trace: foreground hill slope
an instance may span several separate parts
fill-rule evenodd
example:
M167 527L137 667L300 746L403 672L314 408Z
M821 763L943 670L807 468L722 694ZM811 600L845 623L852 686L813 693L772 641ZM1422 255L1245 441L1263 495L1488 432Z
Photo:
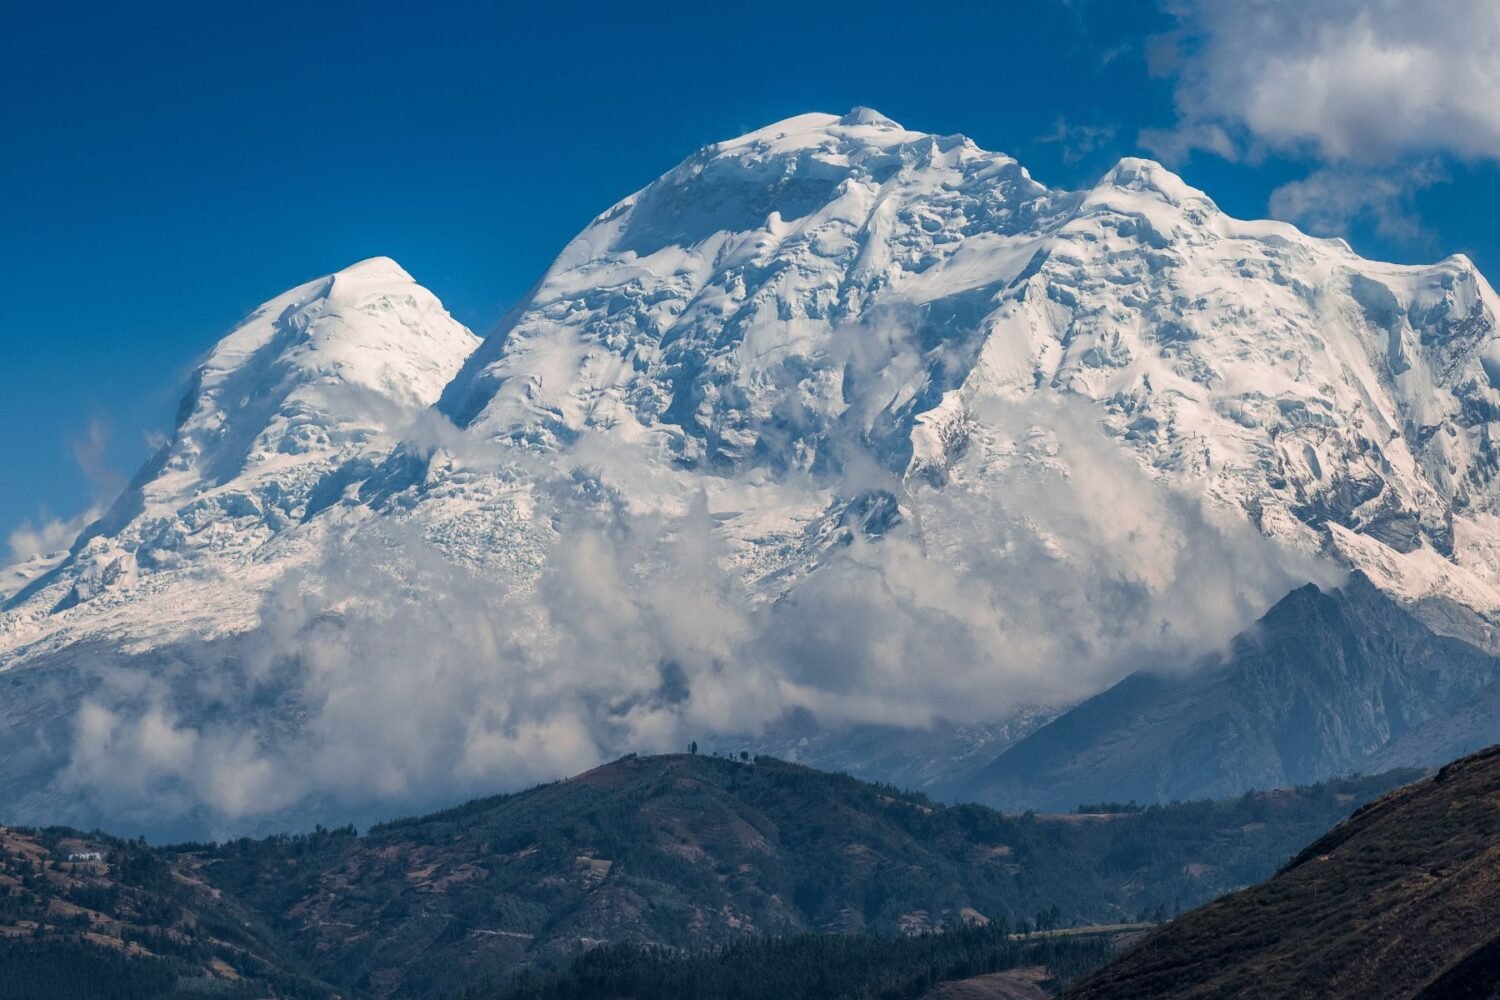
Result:
M1224 898L1169 925L1067 994L1078 1000L1268 997L1288 998L1359 997L1368 1000L1436 1000L1500 995L1500 863L1500 747L1494 747L1444 767L1434 778L1396 791L1368 806L1306 850L1271 881Z
M137 1000L211 995L229 1000L257 997L331 997L336 991L301 971L261 920L234 901L144 845L97 833L83 834L59 828L38 831L0 828L0 1000L71 1000L75 998Z
M698 949L767 936L822 932L901 934L949 926L1114 924L1143 917L1158 919L1260 879L1356 806L1414 773L1137 811L1013 816L976 806L943 806L904 792L765 758L749 763L701 755L625 758L565 781L375 828L362 837L351 830L150 850L110 841L93 867L91 897L108 901L111 879L129 899L155 885L160 905L131 908L157 914L152 941L190 939L210 973L218 956L242 979L277 972L316 995L324 982L346 997L441 997L486 980L503 984L514 970L556 968L599 942ZM35 930L67 942L74 926L50 900L97 909L61 890L42 894L0 934ZM113 941L73 942L75 947L118 949L135 939L106 930L120 921L103 910L82 916ZM154 882L131 889L126 880L150 863ZM24 970L30 952L13 957Z

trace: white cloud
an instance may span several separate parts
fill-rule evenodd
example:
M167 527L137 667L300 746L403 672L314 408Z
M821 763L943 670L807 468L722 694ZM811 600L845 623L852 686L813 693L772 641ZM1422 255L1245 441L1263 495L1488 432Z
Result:
M1195 150L1207 151L1228 160L1240 159L1239 147L1222 125L1210 122L1184 123L1170 129L1147 129L1140 132L1138 139L1141 146L1168 164L1179 163L1188 157Z
M1307 151L1327 162L1393 162L1409 156L1448 154L1468 160L1500 157L1500 5L1490 0L1446 0L1442 3L1416 3L1409 0L1168 0L1166 7L1178 16L1182 27L1155 61L1159 69L1177 75L1178 144L1222 153L1222 136L1236 136L1243 151L1259 144L1282 151ZM1170 142L1157 133L1158 149L1171 149Z
M109 467L106 458L109 434L108 422L97 417L90 420L84 432L68 440L69 453L90 487L94 502L87 510L70 519L57 518L44 508L35 519L27 518L8 535L9 556L0 560L0 568L24 562L35 557L55 554L69 547L82 530L103 514L108 503L119 491L124 483L123 477Z
M98 508L93 508L70 520L53 517L44 509L35 521L27 519L11 532L7 540L9 555L7 562L0 562L0 566L24 562L32 558L56 553L68 548L83 528L99 515Z
M69 440L69 450L78 467L97 495L114 495L123 485L123 476L108 466L106 458L110 428L108 422L102 418L96 417L91 419L84 433Z

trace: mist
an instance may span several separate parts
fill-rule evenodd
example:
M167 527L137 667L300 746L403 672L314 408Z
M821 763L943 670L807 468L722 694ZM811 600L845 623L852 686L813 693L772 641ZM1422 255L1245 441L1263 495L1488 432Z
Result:
M536 518L554 525L553 541L532 578L508 579L444 556L414 519L378 518L357 544L326 545L318 562L285 576L264 601L259 628L231 639L177 647L167 665L101 661L74 718L60 786L86 816L213 835L405 813L572 775L620 754L674 751L727 734L754 736L797 714L831 730L870 724L914 729L1003 719L1018 706L1068 703L1101 690L1135 669L1189 671L1284 594L1307 580L1336 584L1337 570L1273 546L1236 515L1166 489L1101 433L1083 406L1052 399L1002 405L981 415L991 444L962 457L945 487L906 483L874 462L845 462L835 487L791 475L776 485L778 503L799 489L810 506L857 493L892 497L899 513L875 531L838 510L810 524L801 572L752 581L736 563L733 523L705 490L663 488L659 509L633 509L612 482L644 474L638 456L585 442L551 466L526 458ZM755 495L749 478L720 482L719 500ZM450 433L432 433L431 448L459 446Z

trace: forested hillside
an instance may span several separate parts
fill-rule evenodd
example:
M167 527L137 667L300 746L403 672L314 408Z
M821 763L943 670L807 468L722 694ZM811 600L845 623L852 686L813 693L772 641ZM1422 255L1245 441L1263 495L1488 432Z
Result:
M520 970L560 970L589 948L608 942L647 950L604 954L646 956L748 946L755 940L829 934L899 940L957 928L1030 931L1163 918L1262 879L1357 806L1416 774L1405 773L1248 795L1232 800L1149 807L1099 802L1072 814L1004 814L978 805L942 805L918 795L763 757L751 760L675 755L623 759L571 779L375 827L361 837L352 828L301 835L160 847L62 831L10 832L3 933L19 942L5 962L21 978L56 953L31 946L42 941L102 955L100 968L133 955L143 982L169 975L229 990L355 997L436 997L487 983L499 988ZM88 862L66 862L69 854L98 854Z

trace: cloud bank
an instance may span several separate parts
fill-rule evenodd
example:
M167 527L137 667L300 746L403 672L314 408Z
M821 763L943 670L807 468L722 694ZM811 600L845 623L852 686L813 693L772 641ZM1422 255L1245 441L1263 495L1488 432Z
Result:
M1192 145L1202 130L1220 127L1246 152L1257 142L1279 149L1310 149L1325 161L1391 162L1410 154L1450 153L1465 159L1500 157L1500 8L1486 0L1455 0L1435 5L1386 0L1175 0L1166 5L1182 22L1179 33L1163 41L1156 65L1179 76L1176 95L1182 134Z
M966 487L961 473L946 488L908 487L873 461L849 464L843 495L887 496L900 504L900 520L865 533L837 513L809 572L774 601L759 600L736 571L720 519L701 494L676 513L632 512L611 484L635 463L630 454L581 446L536 494L558 535L535 582L508 588L437 553L412 523L385 528L380 543L332 547L318 565L283 581L262 607L262 627L237 639L173 651L171 662L144 670L129 661L100 669L73 725L63 788L91 814L138 826L223 835L346 818L366 821L573 774L619 753L671 751L724 734L755 734L799 712L832 729L870 723L914 728L1000 719L1019 705L1076 700L1138 668L1187 669L1301 581L1338 579L1325 568L1286 556L1242 521L1163 488L1099 431L1081 402L1047 398L978 414L992 434L1015 439L1027 456L999 478Z

